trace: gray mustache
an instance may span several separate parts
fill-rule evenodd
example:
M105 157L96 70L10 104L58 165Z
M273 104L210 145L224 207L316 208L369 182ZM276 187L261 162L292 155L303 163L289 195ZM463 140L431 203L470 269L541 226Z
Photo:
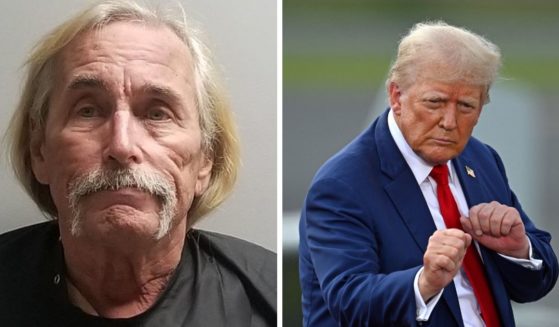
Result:
M99 168L77 177L69 184L69 198L78 201L82 198L90 194L101 191L110 190L118 190L124 188L135 188L156 196L163 201L169 201L169 198L175 198L175 186L158 172L130 168L113 170Z
M68 200L73 216L71 220L71 231L72 235L76 236L80 235L82 218L79 205L82 198L93 193L106 190L118 190L124 188L135 188L141 190L158 197L162 203L159 215L160 222L159 228L154 237L158 240L164 237L170 230L175 212L175 208L177 203L176 190L173 183L168 180L160 173L156 171L143 169L133 169L129 168L113 170L99 168L79 176L72 180L68 187Z

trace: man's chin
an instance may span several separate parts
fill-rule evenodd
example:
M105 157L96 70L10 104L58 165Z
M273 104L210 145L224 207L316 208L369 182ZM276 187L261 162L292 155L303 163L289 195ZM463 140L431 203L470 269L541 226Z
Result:
M436 165L443 164L456 157L460 153L453 148L449 147L435 147L423 152L416 152L425 162L431 165Z

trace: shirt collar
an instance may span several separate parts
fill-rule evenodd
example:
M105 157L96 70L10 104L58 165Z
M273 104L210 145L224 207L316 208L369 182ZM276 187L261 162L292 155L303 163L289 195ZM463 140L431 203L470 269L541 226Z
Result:
M406 162L410 168L418 184L423 183L427 178L434 167L425 161L415 153L405 139L395 120L392 109L388 113L388 125L390 133L394 140L399 150L402 154ZM449 183L454 183L454 172L450 163L448 160L447 165L449 169Z

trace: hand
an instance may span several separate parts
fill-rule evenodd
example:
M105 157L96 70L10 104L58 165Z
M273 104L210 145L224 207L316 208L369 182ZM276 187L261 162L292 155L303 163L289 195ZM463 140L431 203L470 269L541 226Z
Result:
M446 230L438 230L429 238L429 242L423 259L424 263L424 268L418 280L419 291L425 303L450 283L460 268L467 249L471 243L473 237L459 229L448 229Z
M517 258L528 259L529 253L529 243L526 235L524 226L519 213L514 207L510 207L494 201L490 203L483 203L472 207L469 212L469 219L461 216L461 221L464 231L472 236L474 240L488 248L498 253Z

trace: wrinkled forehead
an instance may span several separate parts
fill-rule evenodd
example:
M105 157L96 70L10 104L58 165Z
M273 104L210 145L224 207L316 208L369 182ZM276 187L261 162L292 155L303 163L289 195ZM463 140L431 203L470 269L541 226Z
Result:
M192 55L186 44L178 37L176 33L166 26L150 24L141 22L114 22L97 29L88 30L78 34L60 53L56 61L56 72L59 77L71 75L72 70L93 62L109 64L125 65L145 62L166 67L176 75L188 80L193 79L194 64Z

